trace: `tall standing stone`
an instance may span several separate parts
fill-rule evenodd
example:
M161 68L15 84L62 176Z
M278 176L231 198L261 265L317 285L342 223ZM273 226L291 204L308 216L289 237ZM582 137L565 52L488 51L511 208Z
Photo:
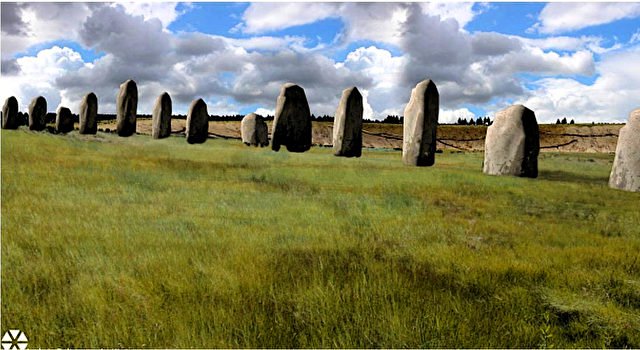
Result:
M170 136L171 130L172 102L170 95L166 92L164 92L156 100L152 115L152 139L158 139L165 138Z
M609 186L613 188L629 191L640 192L640 108L631 112L627 124L620 129L617 143L615 156L609 180Z
M32 100L29 106L29 130L40 131L45 130L46 126L47 102L45 98L40 95Z
M360 157L362 150L362 129L363 107L362 95L356 87L354 87L343 90L341 99L334 117L333 134L333 148L335 156L356 157Z
M416 85L412 91L410 100L404 111L403 134L403 162L408 165L419 166L431 166L435 164L436 141L436 132L438 123L439 105L439 94L436 85L430 80L424 80Z
M272 133L272 150L276 151L280 150L281 145L285 145L290 152L304 152L310 149L312 140L312 128L310 111L304 90L299 86L292 83L287 83L282 86L277 101Z
M539 127L534 112L522 105L513 105L497 113L492 124L487 130L485 142L483 173L491 175L511 175L525 177L536 178L538 174L538 156L540 148L539 139Z
M201 99L193 101L190 106L187 117L186 126L186 139L189 144L203 143L207 140L208 134L208 117L209 117L206 103Z
M268 137L268 130L267 125L262 116L254 113L250 113L243 118L241 122L241 132L242 142L248 145L264 147L264 146L268 146L269 142Z
M132 80L128 80L120 85L120 89L117 98L117 132L119 136L125 137L130 136L136 132L137 105L138 101L138 94L136 82Z
M58 133L67 133L74 130L74 123L72 114L69 108L64 107L60 106L57 111L56 118L55 128Z
M85 95L80 104L79 111L79 134L97 134L97 121L98 103L97 96L92 92L86 95Z
M4 104L2 111L2 129L17 129L20 125L20 121L18 115L18 104L17 100L14 96L10 96L12 97L7 98Z

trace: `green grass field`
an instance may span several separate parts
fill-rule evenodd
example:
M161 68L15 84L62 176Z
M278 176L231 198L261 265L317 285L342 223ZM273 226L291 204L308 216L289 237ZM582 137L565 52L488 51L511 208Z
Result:
M540 157L540 178L491 177L481 174L482 153L438 153L434 168L404 167L399 151L364 149L362 159L335 158L329 148L314 148L303 155L246 147L238 141L210 140L201 145L187 145L183 137L155 140L143 135L122 138L109 134L87 137L2 130L2 243L2 331L21 328L29 338L29 347L139 347L286 347L640 347L640 194L608 189L607 182L613 155L544 153Z

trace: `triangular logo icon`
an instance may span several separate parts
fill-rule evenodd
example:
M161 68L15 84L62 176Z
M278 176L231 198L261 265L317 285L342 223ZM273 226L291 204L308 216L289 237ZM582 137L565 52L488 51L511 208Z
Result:
M24 343L28 342L28 340L24 332L21 332L19 336L18 337L17 341L20 342L26 342Z
M17 345L20 350L24 350L28 348L27 347L28 343L24 342L25 343L18 343Z
M12 346L12 343L10 342L4 342L4 340L1 344L3 350L10 350Z
M19 330L9 330L10 335L13 341L14 340L18 338L18 337L21 333L21 331Z
M10 332L6 332L2 338L2 342L4 343L5 342L12 342L12 339L9 333Z

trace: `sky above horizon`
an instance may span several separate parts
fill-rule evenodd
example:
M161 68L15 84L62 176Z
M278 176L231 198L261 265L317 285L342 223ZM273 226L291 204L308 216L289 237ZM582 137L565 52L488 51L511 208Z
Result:
M41 95L47 99L49 112L62 105L77 113L81 98L90 91L98 96L100 113L115 113L115 96L121 83L130 78L138 83L139 95L138 114L150 114L157 97L165 90L173 97L173 114L185 114L192 99L204 98L210 114L273 114L281 84L295 82L304 88L313 114L333 116L343 89L356 85L365 99L365 119L383 119L388 115L402 115L413 88L420 80L433 79L440 93L440 123L491 115L512 104L521 103L535 111L538 122L548 123L564 117L580 122L626 122L630 111L640 107L640 3L383 3L289 3L178 3L174 2L130 3L1 3L1 68L0 99L16 96L23 112L32 98Z

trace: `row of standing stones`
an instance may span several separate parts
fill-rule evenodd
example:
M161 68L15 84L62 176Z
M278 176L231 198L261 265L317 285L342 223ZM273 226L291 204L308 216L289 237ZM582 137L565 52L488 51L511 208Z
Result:
M490 175L508 175L533 178L538 177L538 158L540 147L538 124L534 112L522 105L513 105L497 113L492 124L487 130L484 153L483 172ZM435 164L436 142L439 108L439 93L433 81L425 80L415 86L404 112L402 159L405 164L416 166L431 166ZM271 141L272 150L277 151L284 145L289 152L304 152L310 149L312 142L312 126L309 106L303 88L295 84L289 83L283 85L277 98ZM609 183L610 187L629 191L640 192L640 108L632 111L628 122L620 131ZM362 96L355 86L344 90L334 117L333 136L333 148L335 156L361 157L362 141L363 103ZM126 137L135 134L138 96L137 85L132 79L122 83L116 100L118 136ZM201 98L192 102L188 111L185 134L187 142L191 144L204 143L208 136L208 113L206 104ZM172 102L168 93L164 92L156 100L152 115L152 137L157 140L171 135ZM269 144L268 130L264 117L251 112L241 121L241 137L244 144L263 147ZM89 93L82 100L79 108L80 134L96 134L98 103L95 93ZM38 95L29 105L29 130L44 131L47 106L45 98ZM2 112L2 129L15 129L19 127L17 99L13 96L6 99ZM65 107L59 107L56 117L56 131L63 133L72 131L74 126L71 111Z

